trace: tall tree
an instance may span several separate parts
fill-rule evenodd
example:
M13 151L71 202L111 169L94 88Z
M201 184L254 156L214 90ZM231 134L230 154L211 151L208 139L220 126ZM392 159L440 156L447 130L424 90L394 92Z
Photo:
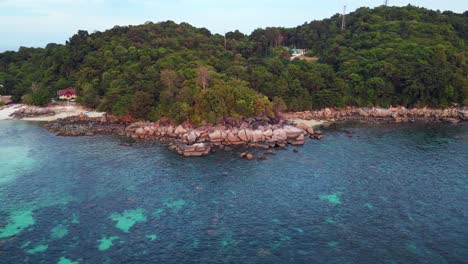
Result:
M211 78L211 74L209 69L205 66L199 66L197 69L197 81L201 88L205 91L208 86Z

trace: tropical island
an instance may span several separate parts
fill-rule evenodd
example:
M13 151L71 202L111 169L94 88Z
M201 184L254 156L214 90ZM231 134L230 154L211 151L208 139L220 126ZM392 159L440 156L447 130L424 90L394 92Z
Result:
M317 122L308 125L307 120L333 120L368 119L401 122L420 120L459 122L467 119L468 91L468 67L466 63L467 15L429 10L412 6L400 7L381 6L373 9L361 8L348 15L345 28L340 14L320 21L313 21L294 28L272 28L258 29L248 36L236 30L222 35L212 33L204 28L196 28L186 23L177 24L171 21L124 27L117 26L104 32L79 31L64 45L50 44L45 48L20 48L18 52L8 51L0 54L0 95L9 95L9 100L35 106L48 106L52 97L75 100L84 107L107 113L86 115L77 111L74 117L53 122L46 126L52 131L62 135L118 134L138 139L151 138L170 142L175 139L184 144L172 147L186 156L208 154L213 143L231 145L246 143L252 146L269 147L283 147L287 143L301 145L306 137L321 138L313 129ZM16 116L51 115L53 111L38 107L18 109Z
M297 1L291 4L279 1L158 1L136 0L34 1L0 0L0 100L0 263L114 264L257 263L465 263L468 258L468 71L467 62L468 14L462 1L424 1L424 7L452 9L444 12L412 6L364 8L347 7L355 11L301 24L301 20L327 16L341 8L339 1ZM38 47L1 52L23 44ZM140 23L155 18L179 22ZM45 45L44 39L63 43ZM102 31L77 31L99 27ZM266 27L273 24L289 27Z

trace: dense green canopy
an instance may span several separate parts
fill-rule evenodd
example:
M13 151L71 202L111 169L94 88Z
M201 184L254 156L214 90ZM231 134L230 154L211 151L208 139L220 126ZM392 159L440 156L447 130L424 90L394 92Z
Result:
M287 108L291 110L302 110L332 106L354 105L359 106L387 106L391 105L447 107L453 104L468 105L468 68L466 62L467 49L465 43L468 37L468 12L461 14L435 11L414 7L382 7L373 9L361 8L347 16L347 28L342 32L340 14L321 21L314 21L295 28L269 28L256 30L249 36L238 31L226 33L226 37L212 34L206 29L193 27L187 23L177 24L171 21L124 27L115 27L109 31L90 33L81 30L64 45L50 44L45 48L20 48L18 52L0 52L0 94L12 94L18 101L24 94L29 102L43 103L44 94L53 96L57 90L73 86L78 90L80 101L84 104L121 115L129 114L142 119L154 119L168 117L180 122L187 120L198 123L204 120L214 122L221 117L266 116L273 117L275 108ZM289 60L290 55L285 47L307 49L309 58L318 56L319 60Z

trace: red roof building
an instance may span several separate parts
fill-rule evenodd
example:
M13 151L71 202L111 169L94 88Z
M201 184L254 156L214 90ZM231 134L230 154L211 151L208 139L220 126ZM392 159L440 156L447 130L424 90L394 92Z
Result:
M57 91L57 96L58 94L59 99L66 100L75 99L76 97L76 92L74 88L68 88L66 89Z

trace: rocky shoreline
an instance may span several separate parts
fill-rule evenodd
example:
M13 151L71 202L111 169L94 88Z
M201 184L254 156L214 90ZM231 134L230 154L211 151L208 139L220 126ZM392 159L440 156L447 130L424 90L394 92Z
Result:
M20 119L32 117L43 116L52 116L56 114L56 111L53 110L49 108L43 107L26 107L18 110L13 113L12 116L16 119Z
M296 146L303 145L305 140L309 138L319 139L323 136L315 132L313 128L305 127L301 129L286 121L276 125L263 123L261 124L244 122L239 126L220 125L200 127L195 128L188 125L186 126L181 125L177 126L165 125L158 122L154 123L134 123L126 128L126 136L142 140L150 140L170 142L169 148L184 156L189 157L208 155L213 148L228 149L237 146L245 146L249 148L256 148L267 149L280 147L284 147L289 144Z
M170 149L186 157L195 157L208 155L216 149L230 149L237 146L241 147L266 149L283 148L289 145L298 146L303 145L306 139L322 139L323 135L306 124L306 120L321 120L329 122L338 121L358 121L391 122L395 123L421 121L457 123L468 119L468 112L466 108L431 109L426 108L414 109L407 109L403 107L387 108L358 108L348 107L344 109L328 108L322 110L291 113L284 114L285 119L276 124L272 124L259 119L248 119L241 121L226 119L222 124L196 127L187 123L176 125L167 120L163 120L156 122L132 122L128 120L124 120L108 115L100 117L89 117L83 114L50 122L45 125L48 130L60 136L82 136L105 135L117 135L126 137L136 141L149 142L160 142L169 144ZM241 156L250 160L254 158L250 153L245 152ZM289 119L297 122L288 121Z
M89 117L101 117L105 115L105 113L97 112L93 109L87 108L75 103L52 103L44 107L36 106L29 106L22 104L14 104L3 107L0 107L0 120L16 119L18 120L46 122L55 121L55 120L73 116L85 115Z
M237 125L226 124L220 125L195 127L189 124L175 125L167 121L151 122L126 122L111 116L104 116L100 118L92 118L82 115L58 120L46 124L45 128L57 135L64 136L118 135L127 137L137 141L168 143L170 149L186 157L195 157L209 155L215 148L224 149L229 149L236 146L243 146L251 148L260 148L267 149L279 147L284 147L289 144L297 146L302 145L307 138L320 139L324 136L303 124L296 125L285 120L277 124L271 124L253 119L244 121Z
M455 107L443 109L419 108L410 109L403 107L379 108L380 107L367 108L347 107L343 109L333 108L326 108L321 110L290 113L286 113L285 116L290 119L316 120L333 121L366 121L383 122L400 123L420 121L433 122L442 122L457 123L468 120L468 108L464 107L460 108Z
M121 120L117 118L112 116L94 117L88 117L84 115L79 115L56 120L48 122L43 126L51 132L59 136L68 136L72 137L77 136L84 136L107 135L114 135L125 136L125 129L130 123Z

